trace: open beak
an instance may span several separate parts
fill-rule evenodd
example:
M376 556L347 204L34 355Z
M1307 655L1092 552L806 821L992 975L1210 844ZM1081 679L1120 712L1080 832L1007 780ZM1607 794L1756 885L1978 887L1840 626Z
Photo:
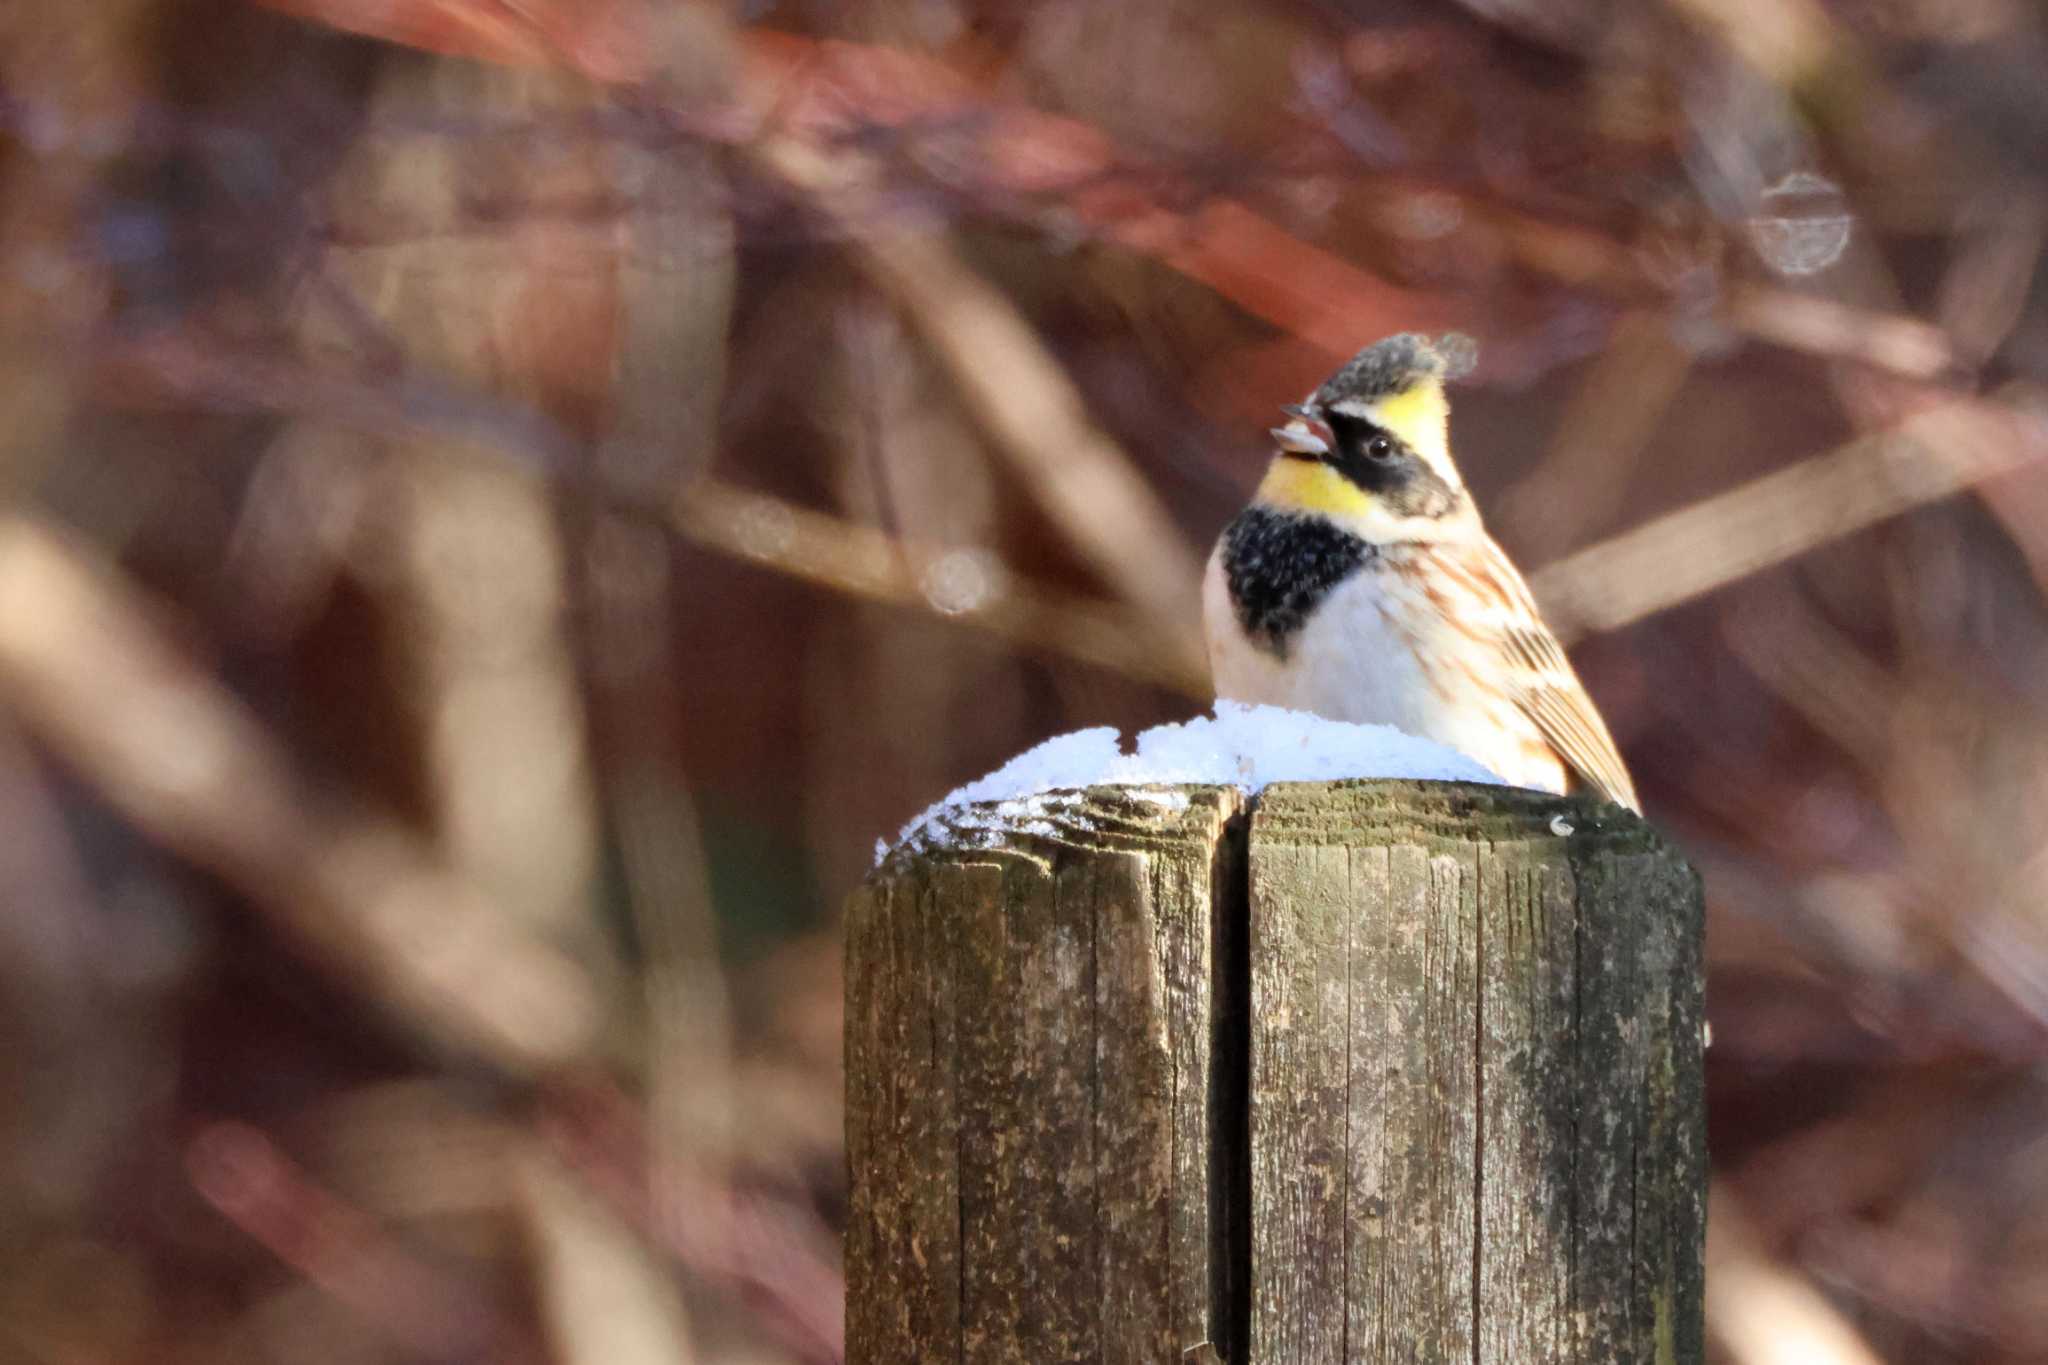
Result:
M1270 434L1283 453L1306 457L1319 457L1329 453L1330 445L1326 437L1327 429L1311 409L1301 405L1283 405L1282 411L1292 419L1285 426L1270 429Z

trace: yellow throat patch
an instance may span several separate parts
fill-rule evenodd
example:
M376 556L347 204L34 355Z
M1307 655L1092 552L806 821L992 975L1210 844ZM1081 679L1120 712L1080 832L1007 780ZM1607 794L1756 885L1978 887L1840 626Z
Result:
M1322 461L1282 455L1274 458L1257 490L1256 500L1281 509L1317 513L1336 520L1363 519L1369 515L1376 502L1372 495Z
M1257 492L1257 499L1288 512L1310 512L1360 528L1385 526L1388 515L1378 499L1321 461L1282 455L1275 458ZM1450 401L1439 383L1418 383L1406 391L1384 397L1364 413L1377 425L1398 437L1455 490L1463 484L1450 460Z

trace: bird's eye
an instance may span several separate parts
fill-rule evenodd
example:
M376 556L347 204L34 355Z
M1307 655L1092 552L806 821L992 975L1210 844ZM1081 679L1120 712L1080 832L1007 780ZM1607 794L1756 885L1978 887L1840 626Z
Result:
M1368 439L1363 450L1368 458L1378 461L1390 459L1394 453L1393 442L1384 434L1376 434Z

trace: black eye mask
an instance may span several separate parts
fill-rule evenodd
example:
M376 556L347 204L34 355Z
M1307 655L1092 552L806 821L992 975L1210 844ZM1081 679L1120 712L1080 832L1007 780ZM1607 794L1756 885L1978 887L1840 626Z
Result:
M1323 459L1351 482L1376 497L1390 511L1400 516L1442 517L1457 506L1457 492L1405 442L1369 420L1333 410L1324 417L1335 438L1331 452Z

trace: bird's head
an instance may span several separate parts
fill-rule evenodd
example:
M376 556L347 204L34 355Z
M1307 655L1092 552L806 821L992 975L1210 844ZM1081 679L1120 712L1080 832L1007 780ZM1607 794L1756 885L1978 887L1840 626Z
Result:
M1473 517L1472 506L1449 450L1446 381L1470 370L1473 348L1469 339L1453 334L1434 342L1416 333L1389 336L1360 352L1300 404L1283 408L1290 420L1272 432L1278 451L1258 494L1259 501L1280 509L1323 516L1375 542L1440 539Z

